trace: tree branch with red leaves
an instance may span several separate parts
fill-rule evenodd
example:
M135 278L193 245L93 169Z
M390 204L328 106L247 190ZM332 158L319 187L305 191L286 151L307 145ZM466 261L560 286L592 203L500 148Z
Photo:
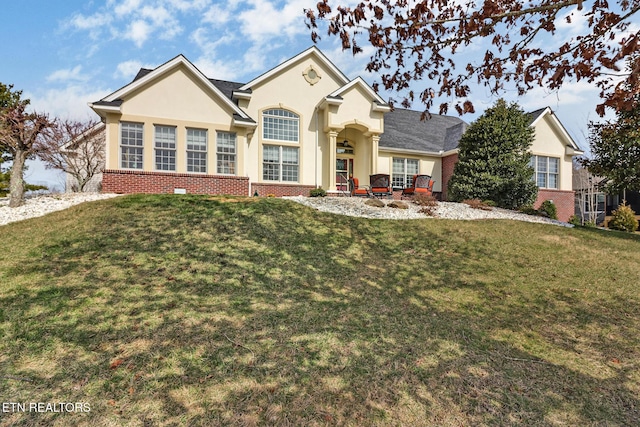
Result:
M493 0L452 2L448 0L427 0L412 2L405 0L368 0L351 7L330 4L332 0L322 0L312 9L305 10L307 24L315 43L320 38L319 31L324 28L330 37L339 37L345 50L350 49L354 55L362 52L363 43L369 43L374 50L366 67L368 71L379 73L384 89L404 94L401 104L407 108L416 98L424 103L427 110L432 109L435 96L446 96L450 100L439 105L440 114L446 113L451 103L459 114L475 111L470 98L471 82L476 82L498 96L511 84L521 95L537 86L557 91L567 80L585 81L599 88L602 101L597 107L598 114L604 115L606 106L618 111L632 109L634 96L640 93L640 62L636 59L624 73L619 64L627 64L635 51L640 50L640 30L630 24L640 9L640 0L617 0L613 8L604 0L585 1L581 0ZM562 20L580 30L562 44L550 43L558 34ZM464 48L481 43L485 50L478 60L462 60ZM411 89L415 81L425 81L426 85L417 91ZM584 28L575 22L579 17L585 20Z

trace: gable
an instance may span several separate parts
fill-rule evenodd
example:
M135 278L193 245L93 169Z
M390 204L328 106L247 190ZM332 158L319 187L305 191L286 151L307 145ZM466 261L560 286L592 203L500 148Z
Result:
M551 114L546 114L537 119L532 124L535 130L534 139L531 149L533 154L543 154L558 157L562 157L566 155L579 150L576 144L566 132L558 120Z
M230 122L234 112L217 94L206 87L187 70L183 67L176 68L160 76L124 97L121 109L123 114L202 122L226 123Z
M244 91L249 90L254 90L260 87L274 78L284 73L288 69L294 67L298 64L305 61L318 67L318 70L322 70L323 74L330 77L330 79L337 83L337 88L347 83L349 80L320 50L313 46L290 59L282 63L242 86L240 90Z
M236 123L249 126L254 126L252 119L226 96L213 82L208 79L190 62L182 54L178 56L153 70L141 69L132 82L107 96L99 101L90 104L91 108L104 118L107 113L123 113L123 107L124 100L130 101L148 91L154 91L158 98L150 100L157 105L161 117L167 117L170 103L184 101L182 97L176 96L181 89L196 87L218 105L219 109L226 111L233 118ZM162 82L173 79L176 86L163 85ZM180 73L186 78L181 79L174 77ZM159 91L157 85L163 86L163 90ZM184 106L189 103L183 102L178 106ZM191 105L190 111L195 107ZM129 109L133 105L129 103ZM202 98L195 101L202 101ZM169 117L177 117L173 115Z

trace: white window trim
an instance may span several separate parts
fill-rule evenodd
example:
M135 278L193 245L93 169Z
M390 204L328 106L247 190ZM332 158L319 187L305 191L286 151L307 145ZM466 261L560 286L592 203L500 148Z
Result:
M418 165L418 170L415 174L420 174L420 160L416 158L408 157L397 157L395 156L391 158L391 178L392 188L397 190L401 188L397 187L393 187L393 175L396 174L393 170L393 164L394 160L403 160L404 166L404 171L403 175L405 176L404 182L406 186L408 181L407 178L409 176L413 177L414 173L409 174L408 172L407 174L407 160L412 160L417 161ZM406 187L401 187L404 188Z
M301 115L293 111L286 108L280 107L273 107L271 108L267 108L261 111L260 115L261 123L261 131L260 135L262 140L269 141L269 145L273 145L272 142L276 142L279 144L291 144L300 145L301 139ZM276 111L278 110L287 112L296 116L295 118L291 117L278 116L274 115L266 115L269 117L280 118L297 121L297 140L293 141L292 140L276 139L269 138L265 136L265 113L268 111Z
M191 127L187 127L185 135L185 150L186 154L185 159L185 169L187 173L196 174L207 174L210 168L209 163L209 152L210 148L209 139L209 133L208 129ZM188 147L189 143L188 139L188 135L190 130L197 131L205 131L205 150L203 151L189 150ZM197 153L205 153L205 171L201 172L189 171L189 164L188 164L190 152Z
M300 147L296 145L276 144L263 144L260 155L260 172L261 182L268 183L299 184L301 175L301 166ZM286 181L282 179L283 173L283 156L282 154L283 148L295 148L298 152L297 175L297 181ZM264 146L273 147L277 147L279 151L279 161L278 163L279 167L278 180L268 180L264 178L264 169L265 164L264 155Z
M542 187L538 186L538 188L544 189L555 190L560 190L561 184L560 180L561 178L561 161L560 157L551 156L545 155L532 154L534 172L533 179L537 186L538 184L537 178L538 172L538 158L543 157L547 159L547 172L540 172L542 173L546 173L547 177L546 182L548 186ZM558 173L553 173L549 172L549 159L556 159L558 162ZM548 187L550 173L551 175L557 175L557 187Z
M119 141L119 150L118 165L120 170L128 170L137 171L144 170L145 134L144 127L145 129L144 123L129 121L119 121L119 131L118 135ZM142 149L142 164L140 168L122 167L122 157L123 153L122 148L123 148L122 139L122 124L129 124L140 125L142 128L142 146L139 147ZM136 147L138 146L131 146L127 145L126 147Z
M228 131L216 131L215 162L216 160L215 167L216 173L217 175L236 176L238 175L238 140L237 133ZM227 173L223 173L218 171L218 155L229 155L229 153L223 153L218 151L218 134L229 134L234 135L234 154L233 152L234 160L234 174Z
M153 137L153 157L154 171L160 172L171 173L176 173L178 168L178 154L177 150L178 146L178 134L177 127L172 125L154 124ZM158 127L167 128L174 128L174 149L164 148L158 148L156 145L156 131ZM157 150L170 151L174 151L174 169L159 169L157 161Z

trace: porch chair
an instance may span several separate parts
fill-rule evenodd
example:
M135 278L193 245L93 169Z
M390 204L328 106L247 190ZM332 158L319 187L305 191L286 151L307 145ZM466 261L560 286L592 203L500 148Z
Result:
M359 184L358 178L350 178L349 181L350 196L363 197L370 197L370 195L369 191L367 187L360 187Z
M401 195L401 199L410 198L418 194L433 196L433 188L434 182L429 175L421 175L417 174L413 176L412 187L404 188Z
M384 196L388 197L392 197L393 194L391 186L390 175L386 174L375 174L370 176L370 191L372 195L379 198Z

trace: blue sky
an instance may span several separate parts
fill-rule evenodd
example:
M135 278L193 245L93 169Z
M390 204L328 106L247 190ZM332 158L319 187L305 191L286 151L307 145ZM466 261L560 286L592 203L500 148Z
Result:
M61 118L87 119L96 117L86 104L95 101L130 82L140 67L153 68L182 53L210 78L246 82L312 45L308 30L304 23L304 8L314 7L316 0L240 0L229 2L210 0L69 0L61 1L39 0L22 0L3 3L3 24L0 28L0 37L5 41L0 48L0 82L13 85L31 99L33 109ZM578 144L585 148L586 123L590 120L596 120L595 107L599 100L595 88L584 82L570 82L558 93L551 94L543 88L537 88L519 99L514 92L505 92L504 98L518 102L527 112L550 105ZM317 46L351 79L359 75L372 84L377 76L365 72L366 54L354 57L348 52L342 52L338 39L325 37ZM27 181L61 186L62 179L37 163L31 163ZM462 117L469 122L497 99L480 88L471 95L478 113ZM572 26L561 27L555 40L563 40L583 27L584 23L577 18ZM480 50L476 45L460 55ZM421 105L414 105L414 109L422 109ZM382 93L385 99L391 94Z

